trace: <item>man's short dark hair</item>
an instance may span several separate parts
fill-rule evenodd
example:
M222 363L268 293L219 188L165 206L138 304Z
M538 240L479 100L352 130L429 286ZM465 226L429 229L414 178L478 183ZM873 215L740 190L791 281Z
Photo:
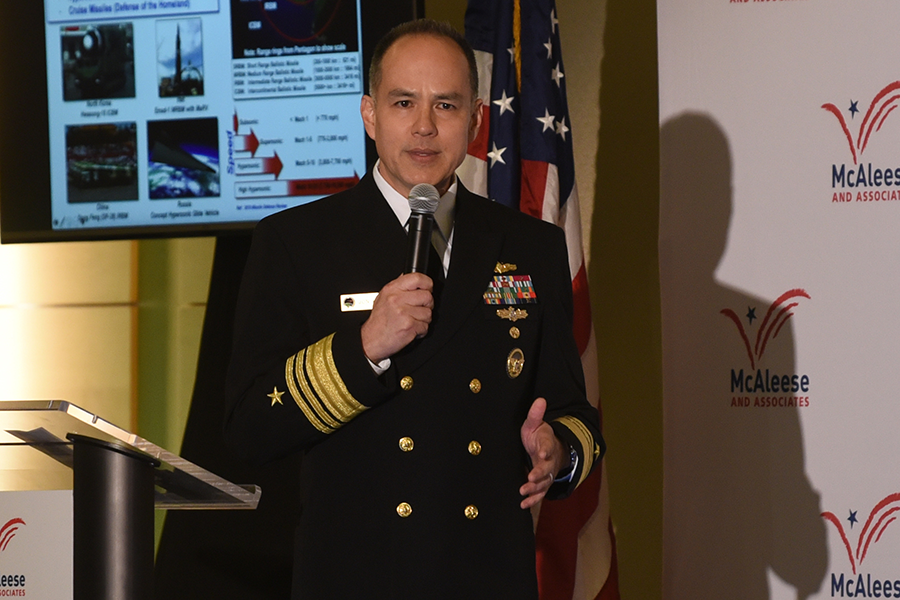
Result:
M401 38L416 35L427 35L449 39L457 45L466 58L469 69L469 76L473 102L478 96L478 72L474 52L470 45L463 35L446 22L440 22L429 19L419 19L400 24L389 31L378 43L375 47L369 70L369 94L374 96L374 91L381 82L383 58L390 47Z

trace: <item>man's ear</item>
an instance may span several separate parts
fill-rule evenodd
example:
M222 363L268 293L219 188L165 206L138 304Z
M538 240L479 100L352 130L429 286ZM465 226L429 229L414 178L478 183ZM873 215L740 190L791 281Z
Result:
M368 95L364 95L361 100L360 110L362 119L364 123L365 129L369 137L374 140L375 138L375 99Z
M472 116L470 124L469 138L468 139L469 143L475 140L481 127L483 111L482 112L483 102L479 97L475 99Z

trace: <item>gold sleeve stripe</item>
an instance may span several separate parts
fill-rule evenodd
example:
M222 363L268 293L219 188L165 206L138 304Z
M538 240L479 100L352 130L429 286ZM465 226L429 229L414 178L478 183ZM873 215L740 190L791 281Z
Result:
M592 435L580 420L569 416L565 416L555 420L570 430L578 440L582 447L581 459L583 463L579 480L576 485L580 485L591 471L595 457L595 443Z
M325 433L331 433L368 408L360 403L352 396L341 378L334 361L332 350L333 333L288 359L286 366L286 378L290 394L309 421L319 430Z
M302 362L304 358L305 350L288 358L286 362L286 368L285 377L289 393L310 423L320 431L327 434L332 433L334 429L321 422L306 402L298 387L294 374L295 370L295 365L298 361Z
M346 423L368 408L356 400L349 391L341 378L334 361L332 349L333 339L333 333L310 348L311 357L314 367L311 373L311 380L318 394L330 412L336 416L341 422Z
M321 343L321 341L306 348L298 354L294 372L295 377L299 385L301 393L308 407L313 410L319 419L334 431L342 425L335 417L328 412L323 404L322 400L317 394L312 380L313 376L311 372L310 367L316 345Z

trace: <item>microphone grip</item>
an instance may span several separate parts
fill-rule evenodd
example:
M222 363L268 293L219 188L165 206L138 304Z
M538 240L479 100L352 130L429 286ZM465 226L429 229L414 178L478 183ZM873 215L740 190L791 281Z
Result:
M434 222L432 214L412 212L409 220L407 261L404 273L410 273L417 272L424 274L427 270L432 231Z

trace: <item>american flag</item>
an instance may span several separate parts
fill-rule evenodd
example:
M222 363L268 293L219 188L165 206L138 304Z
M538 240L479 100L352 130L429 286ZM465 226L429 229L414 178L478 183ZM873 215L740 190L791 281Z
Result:
M466 36L476 52L480 82L479 95L484 102L482 128L458 172L466 188L559 226L566 232L574 297L574 333L582 358L589 398L599 406L598 364L582 245L580 217L574 170L573 147L567 108L565 75L560 48L559 27L554 0L470 0L465 17ZM611 600L619 598L615 543L610 520L605 463L601 465L567 500L541 504L536 525L537 566L541 600Z

